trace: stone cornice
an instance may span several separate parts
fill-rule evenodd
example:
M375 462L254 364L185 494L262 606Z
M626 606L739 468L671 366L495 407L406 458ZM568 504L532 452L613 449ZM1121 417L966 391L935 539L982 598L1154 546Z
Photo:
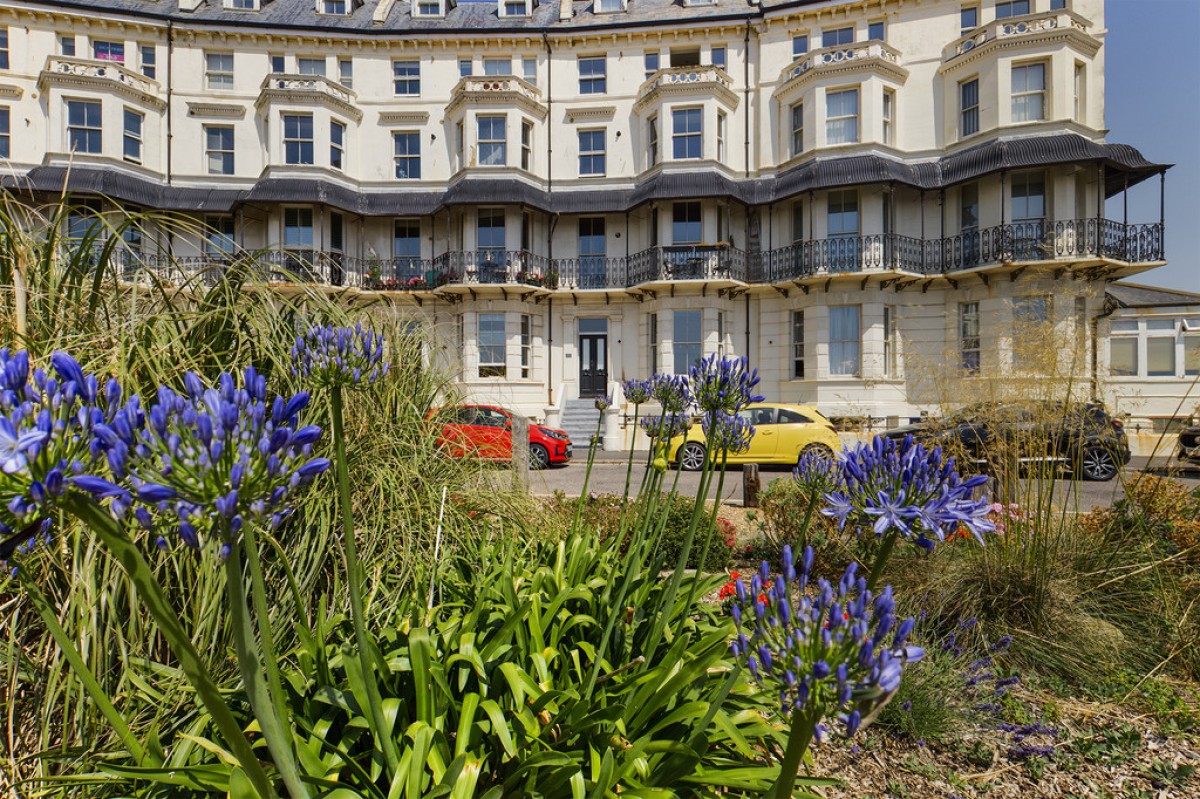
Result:
M187 101L189 117L210 117L240 119L246 115L246 108L240 105L199 102Z
M379 114L379 123L386 125L407 124L418 125L422 125L428 122L430 114L425 111L381 111Z
M615 118L615 114L616 110L615 106L604 106L602 107L592 107L568 109L566 115L569 122L591 122L610 121Z
M38 86L44 93L49 86L72 87L117 93L159 111L165 110L166 104L158 95L160 84L156 81L126 68L118 63L60 56L50 56L38 78Z

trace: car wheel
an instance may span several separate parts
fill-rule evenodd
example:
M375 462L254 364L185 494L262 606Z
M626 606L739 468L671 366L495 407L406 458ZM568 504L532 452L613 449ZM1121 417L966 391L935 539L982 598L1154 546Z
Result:
M685 471L698 471L702 469L704 465L706 456L706 450L704 446L696 442L687 442L679 452L678 459L680 468Z
M834 455L833 451L827 446L822 444L812 444L803 448L800 453L797 460L797 467L807 457L823 461L827 461L833 459Z
M1113 454L1106 446L1087 446L1080 455L1075 469L1085 481L1108 481L1115 477L1119 469L1117 462Z
M530 468L533 470L541 470L547 468L550 462L549 452L546 447L540 444L531 444L529 447L529 456Z

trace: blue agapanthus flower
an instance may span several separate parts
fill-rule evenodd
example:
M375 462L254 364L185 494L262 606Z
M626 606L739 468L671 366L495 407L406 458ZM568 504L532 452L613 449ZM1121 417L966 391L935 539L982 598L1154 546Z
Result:
M702 413L714 413L720 411L730 414L735 414L750 404L763 401L764 397L754 392L760 381L757 370L750 371L747 359L743 357L735 358L721 357L715 354L705 358L689 370L689 377L694 403Z
M649 438L666 441L676 436L685 434L690 428L692 423L691 417L686 413L663 413L656 417L647 417L642 419L640 423L644 431Z
M826 506L822 512L837 521L840 530L848 526L859 532L870 530L875 536L900 535L925 549L932 549L937 541L943 541L963 524L982 544L984 535L996 529L987 516L991 506L986 498L973 498L974 490L987 482L986 476L974 476L964 479L957 473L954 458L943 458L941 447L929 450L909 436L901 440L877 436L869 443L846 449L839 459L840 472L836 484L825 494Z
M354 387L364 383L372 383L386 375L390 365L383 357L384 342L382 334L358 324L353 328L331 326L314 326L297 338L291 352L294 372L308 384L326 387Z
M651 379L650 396L660 404L664 414L685 414L689 412L693 403L693 397L687 376L675 375L656 374Z
M899 686L903 667L924 657L924 649L906 644L916 622L912 617L898 622L890 585L876 595L866 588L866 579L857 575L857 564L851 564L835 586L824 579L809 581L815 553L807 547L799 564L794 562L791 547L783 547L781 572L773 577L766 561L746 585L740 578L735 585L736 599L731 608L737 632L730 649L746 666L754 682L777 699L782 714L805 713L816 721L831 715L843 724L847 735L853 735L870 715L891 697ZM825 728L818 724L818 739Z
M312 455L322 430L314 425L301 426L300 415L310 402L307 392L268 401L266 379L248 366L239 387L229 373L221 373L216 387L208 386L192 371L184 377L185 390L181 393L164 386L147 410L133 401L114 415L111 423L95 425L96 442L106 452L114 483L99 476L75 479L76 485L98 497L119 496L127 484L136 507L135 519L148 530L173 529L185 545L198 549L206 536L220 540L219 554L226 557L247 522L276 526L292 509L296 492L330 467L330 460ZM156 541L161 548L170 544L164 535Z
M120 387L113 381L102 393L96 376L85 373L77 361L65 352L52 353L49 371L32 367L28 352L0 349L0 537L5 543L5 561L10 547L15 551L26 551L49 533L51 510L76 479L100 454L93 444L93 428L108 420L121 400Z
M651 398L651 390L652 386L651 381L631 379L624 381L622 388L626 401L635 405L639 405L647 403Z
M701 419L701 424L710 452L726 451L730 453L741 453L747 451L756 432L754 427L746 418L739 414L733 414L720 410L707 412Z

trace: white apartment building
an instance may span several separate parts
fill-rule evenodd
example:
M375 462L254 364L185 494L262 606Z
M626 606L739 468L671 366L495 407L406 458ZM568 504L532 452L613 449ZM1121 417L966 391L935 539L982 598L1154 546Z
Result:
M207 227L202 236L152 230L128 237L128 269L216 275L247 253L257 255L270 281L316 281L351 291L382 292L399 314L425 326L467 395L555 421L566 403L614 391L620 379L681 370L709 352L746 355L763 376L764 393L775 399L815 404L832 416L909 417L932 401L920 384L932 363L989 379L1022 372L1016 339L1021 321L1049 323L1088 354L1095 394L1107 386L1110 369L1105 286L1163 263L1163 222L1110 214L1127 188L1166 173L1131 147L1105 142L1103 0L492 0L0 0L0 144L5 186L40 197L69 190L96 209L117 206L171 212ZM1179 321L1174 375L1121 375L1142 397L1183 393L1197 366ZM1138 406L1143 416L1171 415L1165 402Z

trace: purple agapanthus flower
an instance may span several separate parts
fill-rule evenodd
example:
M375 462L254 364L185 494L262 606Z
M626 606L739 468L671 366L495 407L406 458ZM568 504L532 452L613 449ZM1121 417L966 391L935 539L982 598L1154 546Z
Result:
M715 452L726 451L730 453L740 453L748 450L756 430L745 417L718 410L706 413L701 419L701 425L710 451Z
M833 485L825 494L826 507L821 512L837 521L840 530L848 525L857 532L869 531L880 538L899 534L924 549L931 549L963 525L983 544L984 536L995 528L987 516L991 506L986 498L973 498L974 490L987 482L985 476L959 477L953 458L944 458L940 447L929 450L910 436L900 440L878 436L870 443L846 449L838 458L838 473Z
M32 367L28 352L0 349L0 539L17 552L26 551L47 536L54 506L72 486L74 477L93 464L100 454L94 443L93 429L109 419L121 401L120 387L114 382L102 393L96 377L86 373L77 361L65 352L52 353L48 370ZM128 500L128 492L119 489L110 496L119 510Z
M750 404L763 401L764 397L754 392L760 381L757 370L750 370L746 357L734 358L721 357L715 354L705 358L688 371L695 405L702 413L709 414L722 411L728 414L736 414Z
M138 522L146 529L173 528L185 545L198 549L204 536L215 535L223 545L235 545L248 522L275 526L292 511L296 491L329 468L330 460L313 455L313 446L322 435L319 426L301 424L300 413L309 405L308 393L268 400L266 380L250 366L243 373L240 387L229 373L222 373L216 386L208 386L192 372L185 374L183 393L163 386L145 411L135 399L115 414L110 423L96 425L95 434L115 478L130 485ZM120 487L98 478L76 477L76 486L101 497Z
M737 630L730 649L746 666L754 682L777 699L782 714L808 713L818 725L822 717L833 716L843 724L847 735L853 735L867 718L897 690L905 664L922 659L925 650L905 643L915 623L912 618L897 623L890 585L876 595L866 588L866 579L857 575L857 564L851 564L836 586L821 578L810 586L810 571L814 556L809 546L799 564L794 562L791 547L783 547L781 574L773 578L765 561L747 586L738 580L732 612Z
M307 385L350 388L375 382L387 374L390 365L384 358L384 343L382 335L359 324L353 328L328 325L311 327L303 334L297 337L291 352L293 360L293 372L304 379Z
M651 381L631 379L623 382L622 388L626 401L635 405L639 405L647 403L651 398L651 392L652 386Z

